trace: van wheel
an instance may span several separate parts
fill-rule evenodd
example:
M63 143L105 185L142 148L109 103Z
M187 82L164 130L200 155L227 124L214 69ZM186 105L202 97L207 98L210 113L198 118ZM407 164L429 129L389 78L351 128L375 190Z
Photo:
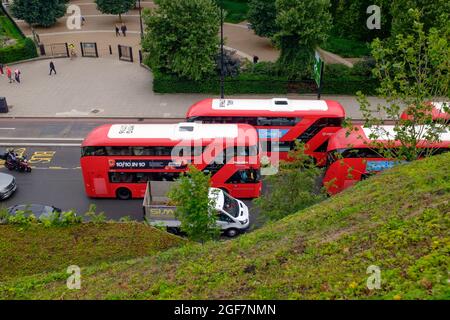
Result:
M129 189L125 188L119 188L116 192L117 198L121 200L127 200L131 199L131 191Z
M233 228L229 228L231 229L227 229L225 233L226 235L227 236L231 238L232 238L238 235L238 233L239 233L237 229Z

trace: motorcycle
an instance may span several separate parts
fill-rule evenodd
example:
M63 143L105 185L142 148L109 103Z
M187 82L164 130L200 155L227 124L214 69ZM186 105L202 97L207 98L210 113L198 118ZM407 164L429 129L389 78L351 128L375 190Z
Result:
M5 166L9 171L15 170L19 172L31 172L32 170L31 166L30 165L26 156L19 157L15 154L13 158L10 154L6 154L2 157L5 159Z

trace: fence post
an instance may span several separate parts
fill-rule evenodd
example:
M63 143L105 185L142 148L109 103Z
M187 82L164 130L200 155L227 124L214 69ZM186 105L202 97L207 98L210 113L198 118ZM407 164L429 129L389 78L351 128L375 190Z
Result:
M109 45L109 50L111 56L112 54L112 49L111 45Z
M131 45L129 48L130 58L131 62L133 62L133 51Z
M68 43L66 41L65 46L67 57L70 57L70 55L68 47Z
M84 57L84 53L83 42L80 42L81 52L83 57Z
M39 45L40 53L43 57L44 56L46 55L45 48L44 44L41 44Z
M141 65L143 61L142 54L142 50L139 50L139 62Z
M95 41L95 52L97 59L99 57L98 52L97 44Z
M119 58L120 60L122 56L121 51L121 45L118 45L118 50Z

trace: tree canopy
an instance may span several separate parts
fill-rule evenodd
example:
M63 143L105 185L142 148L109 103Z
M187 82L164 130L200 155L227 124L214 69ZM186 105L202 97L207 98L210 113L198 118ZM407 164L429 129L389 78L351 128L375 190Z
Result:
M158 6L155 10L144 10L144 18L146 26L146 33L142 44L144 51L148 53L148 57L146 61L153 71L176 75L182 78L193 80L199 80L213 74L215 70L215 58L218 51L219 40L218 35L220 25L219 10L215 3L211 0L156 0L155 2Z
M136 4L136 0L95 0L95 2L99 11L105 14L111 14L118 15L121 19L121 15L127 12L133 8L134 8L135 4Z
M249 5L249 10L247 14L247 18L256 34L263 37L270 37L274 35L277 29L276 22L276 11L275 0L250 0Z
M329 10L330 4L329 0L312 0L308 1L296 0L276 0L276 7L277 13L276 22L278 29L273 38L274 42L281 51L279 62L281 67L289 77L310 77L312 70L314 49L326 41L332 24L332 18Z
M14 0L10 7L12 14L15 18L23 20L31 26L36 25L40 26L49 27L56 23L57 19L65 15L66 11L66 0Z

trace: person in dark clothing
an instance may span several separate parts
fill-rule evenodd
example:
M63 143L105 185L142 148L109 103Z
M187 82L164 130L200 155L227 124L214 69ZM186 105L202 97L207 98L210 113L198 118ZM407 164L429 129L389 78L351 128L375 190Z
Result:
M120 36L120 30L117 24L115 27L116 37L119 36Z
M123 23L122 22L121 30L124 37L126 37L127 28L125 24Z
M49 75L52 75L52 72L54 72L56 76L56 71L55 66L53 62L54 61L50 61L49 68L50 66L50 71Z
M2 63L0 63L0 75L3 75L4 73L4 67Z
M19 69L16 69L14 72L15 79L16 83L19 83L20 85L20 77L21 73Z
M254 64L258 63L259 57L255 55L253 58L253 62Z

